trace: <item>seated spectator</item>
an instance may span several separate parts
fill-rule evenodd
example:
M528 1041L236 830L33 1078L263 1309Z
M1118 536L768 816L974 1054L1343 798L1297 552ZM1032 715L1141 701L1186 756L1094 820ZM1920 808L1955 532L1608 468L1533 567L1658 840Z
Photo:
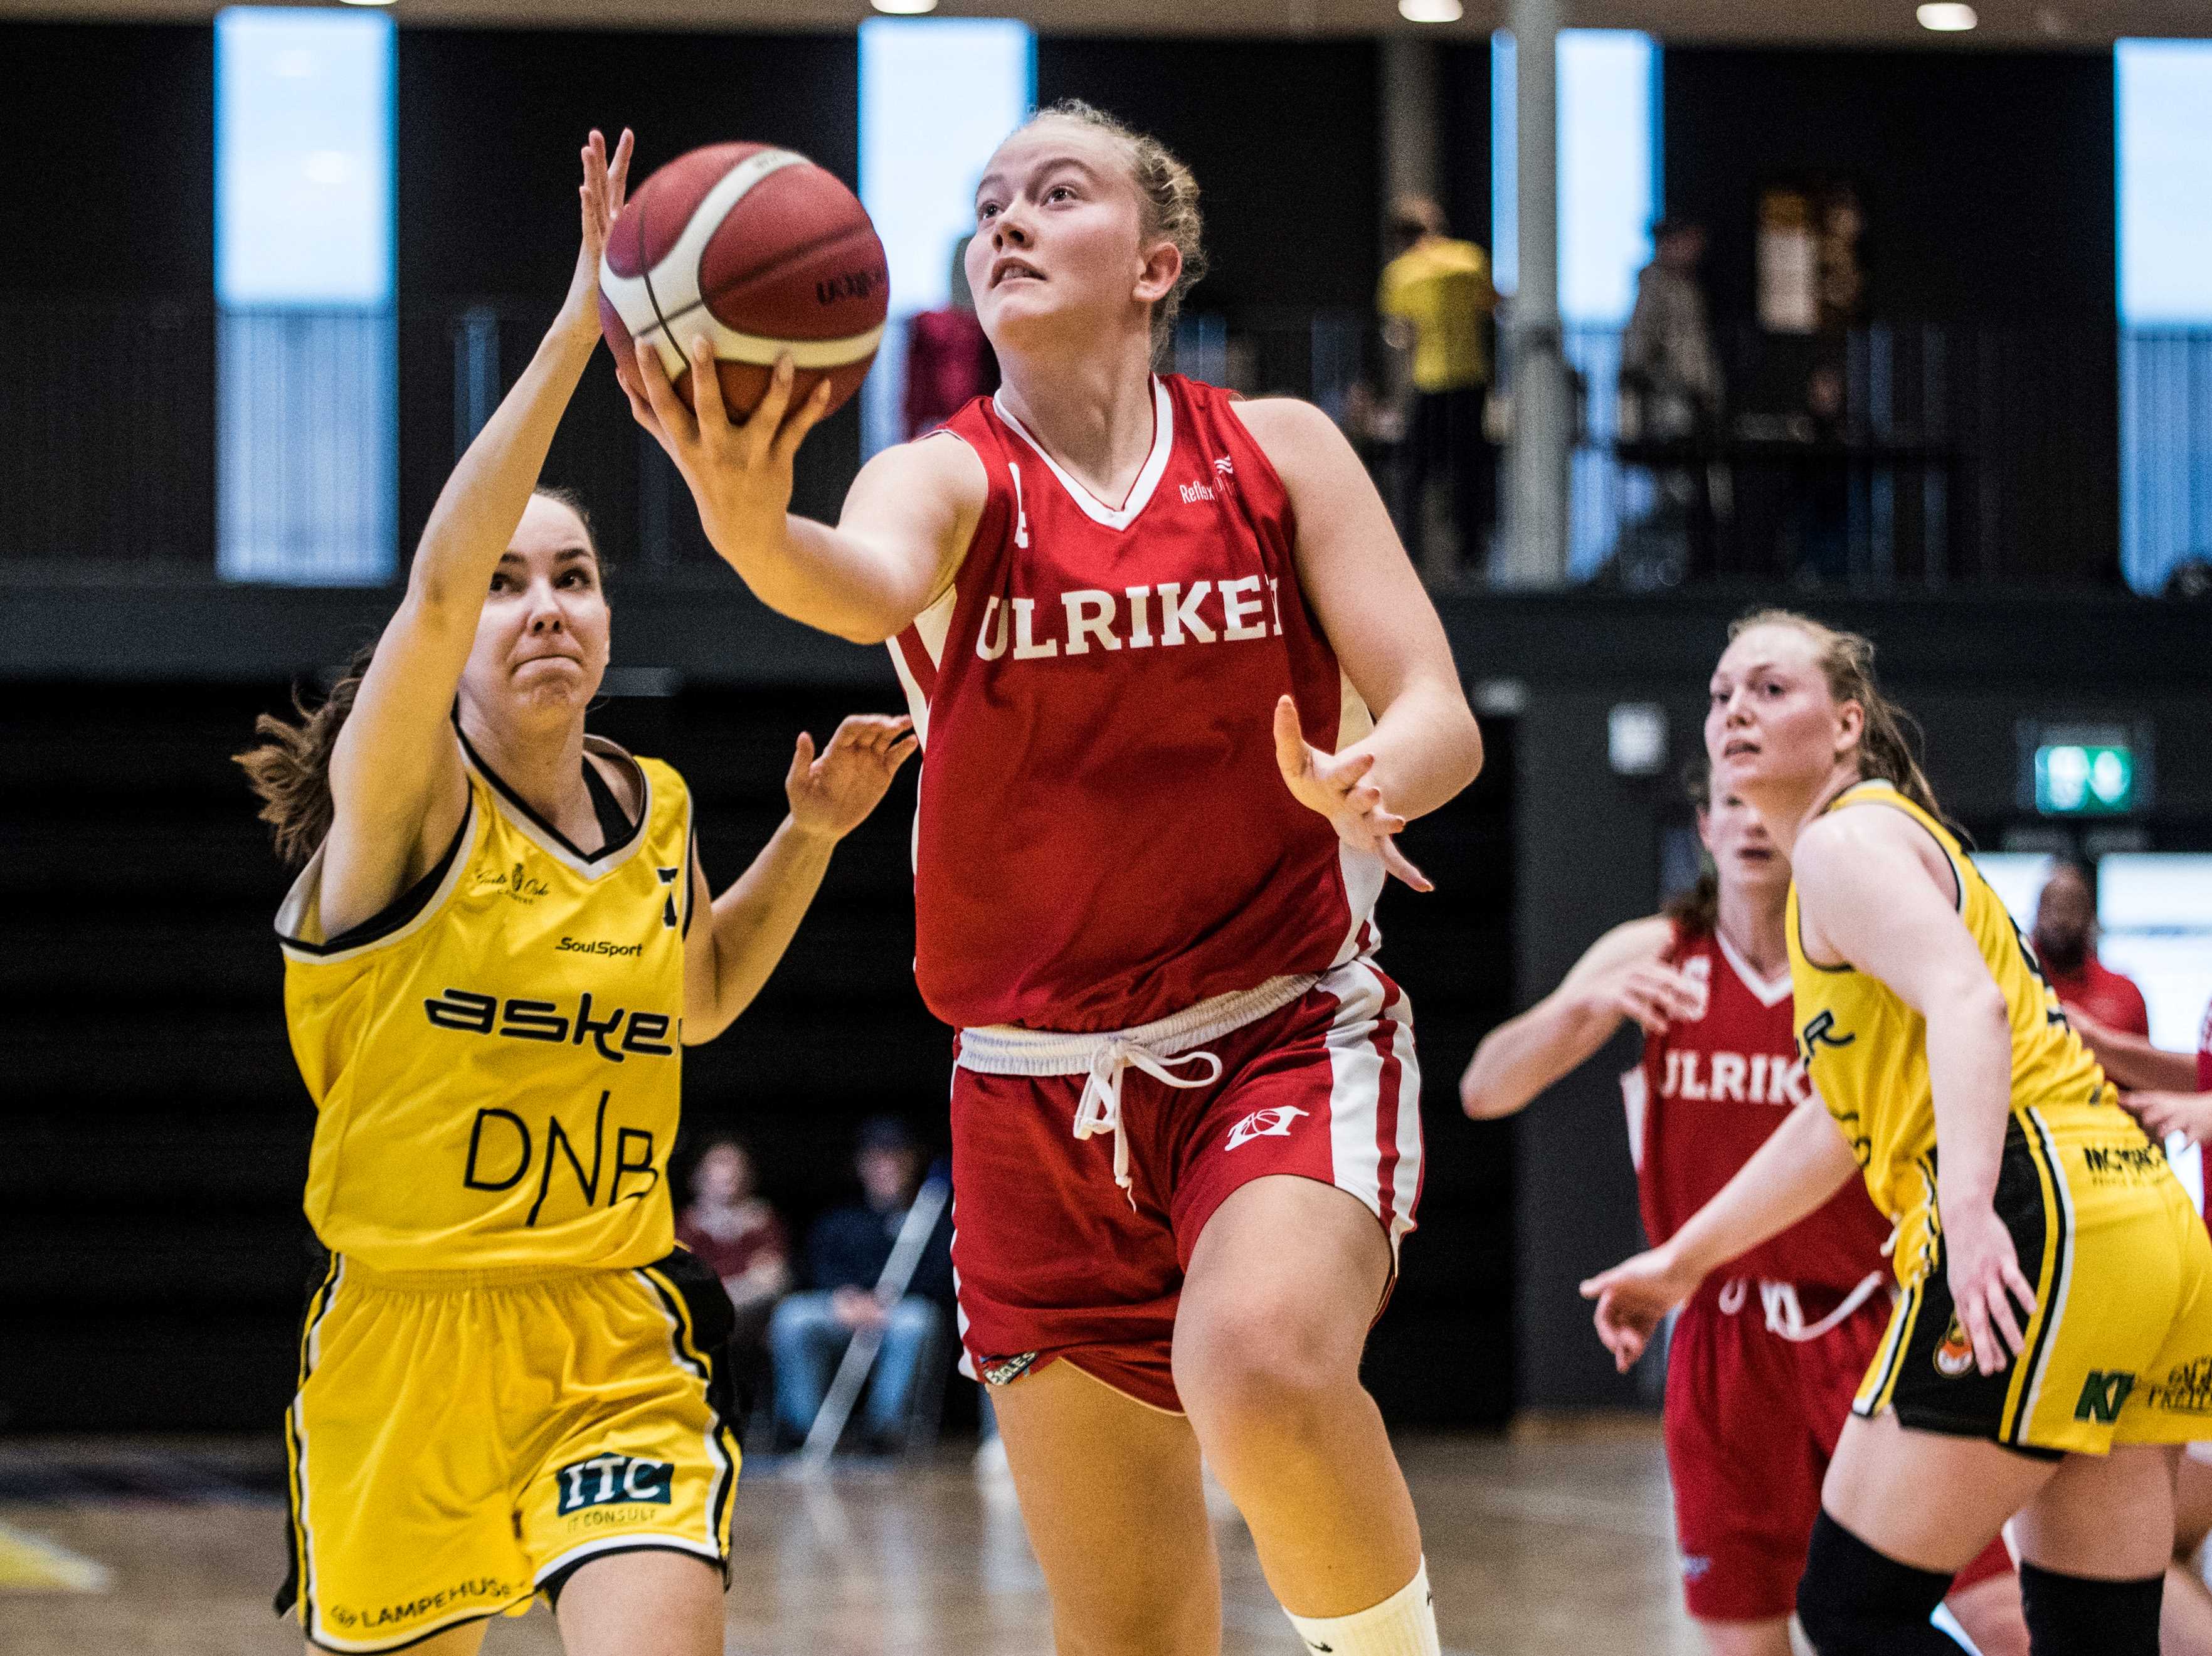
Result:
M782 1221L756 1191L752 1159L748 1149L736 1138L719 1137L706 1144L690 1175L692 1200L678 1217L675 1231L677 1241L706 1264L721 1281L736 1315L735 1344L748 1350L763 1345L774 1303L793 1285L787 1237Z
M2106 968L2096 956L2096 901L2094 866L2069 857L2058 861L2039 895L2031 938L2045 976L2069 1014L2085 1012L2100 1026L2142 1039L2149 1034L2147 1005L2141 991L2130 980Z
M856 1331L871 1327L880 1330L882 1341L860 1416L864 1439L878 1450L902 1443L915 1386L933 1375L952 1294L950 1210L942 1215L903 1297L880 1296L876 1287L927 1171L924 1153L906 1123L882 1116L862 1125L855 1161L864 1200L827 1212L810 1230L805 1259L811 1290L790 1295L775 1307L770 1324L778 1425L787 1441L803 1440L821 1406L844 1350Z

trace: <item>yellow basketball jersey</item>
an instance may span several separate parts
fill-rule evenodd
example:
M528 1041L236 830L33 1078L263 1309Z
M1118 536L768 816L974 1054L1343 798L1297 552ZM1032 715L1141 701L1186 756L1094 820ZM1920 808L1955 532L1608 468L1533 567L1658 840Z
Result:
M644 1265L667 1254L674 1243L665 1168L678 1121L684 938L690 918L690 801L674 770L591 737L586 747L635 770L644 805L630 834L586 855L542 820L463 745L469 783L469 811L444 862L384 915L337 938L326 938L319 917L320 852L298 878L278 917L291 1046L319 1113L304 1205L324 1245L380 1271Z
M1809 1077L1853 1148L1874 1200L1901 1226L1895 1255L1899 1278L1910 1285L1932 1260L1937 1133L1927 1062L1925 1021L1881 981L1848 967L1825 967L1809 960L1803 950L1797 893L1793 882L1788 896L1787 928L1798 1040ZM2012 1113L2034 1112L2038 1131L2069 1140L2088 1132L2106 1142L2117 1136L2151 1147L2139 1127L2117 1108L2117 1093L2069 1025L2030 949L2000 900L1948 828L1886 781L1875 780L1847 789L1828 809L1889 808L1905 813L1932 834L1948 858L1958 887L1960 913L2008 1008L2012 1047Z

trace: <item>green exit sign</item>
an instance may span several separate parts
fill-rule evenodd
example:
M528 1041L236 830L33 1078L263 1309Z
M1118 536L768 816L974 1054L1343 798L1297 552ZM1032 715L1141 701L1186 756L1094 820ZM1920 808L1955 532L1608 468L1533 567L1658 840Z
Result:
M2131 746L2115 743L2055 743L2037 746L2033 755L2035 807L2042 814L2063 816L2123 815L2137 809L2137 767Z
M2155 809L2154 728L2148 720L2023 719L2015 724L2018 756L2016 800L2018 810L2048 817L2142 817Z

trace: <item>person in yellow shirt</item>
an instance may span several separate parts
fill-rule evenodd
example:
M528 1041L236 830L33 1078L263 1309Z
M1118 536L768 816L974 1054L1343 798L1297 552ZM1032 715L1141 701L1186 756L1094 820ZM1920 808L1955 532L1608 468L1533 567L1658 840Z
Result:
M1601 1336L1624 1366L1708 1269L1813 1210L1857 1171L1891 1220L1899 1297L1830 1466L1798 1598L1799 1618L1820 1656L1939 1656L1954 1647L1927 1622L1954 1574L2009 1521L2032 1647L2039 1656L2155 1656L2164 1574L2173 1539L2178 1449L2212 1425L2212 1243L2179 1181L2070 1026L2032 949L1942 816L1906 737L1910 721L1875 684L1868 640L1784 611L1762 611L1738 622L1712 677L1705 736L1716 779L1749 802L1794 865L1787 925L1798 1040L1817 1096L1787 1121L1720 1193L1665 1244L1589 1281Z
M286 859L306 864L278 916L291 1046L317 1110L305 1206L331 1259L304 1318L299 1387L286 1419L293 1549L278 1612L295 1611L311 1650L471 1656L490 1617L551 1598L570 1656L720 1656L738 1453L726 1354L732 1312L713 1273L675 1244L666 1168L678 1125L681 1049L720 1034L758 992L789 943L840 839L868 815L914 746L906 719L848 718L818 758L802 733L785 782L791 812L744 877L714 898L699 862L689 792L677 771L586 732L585 716L608 667L611 617L596 543L576 502L538 483L552 434L598 343L598 266L632 151L625 131L611 163L597 131L583 154L582 246L564 306L526 371L459 463L428 519L400 605L365 661L300 724L263 717L264 744L240 756ZM795 434L773 457L788 471Z
M1425 529L1425 495L1430 482L1441 475L1448 482L1461 564L1480 569L1492 513L1496 458L1484 434L1484 406L1492 376L1487 331L1497 304L1488 257L1480 246L1449 237L1442 209L1432 200L1408 197L1394 207L1391 229L1401 252L1383 268L1376 300L1389 343L1410 353L1411 402L1399 482L1401 525L1425 567L1436 563L1419 545Z

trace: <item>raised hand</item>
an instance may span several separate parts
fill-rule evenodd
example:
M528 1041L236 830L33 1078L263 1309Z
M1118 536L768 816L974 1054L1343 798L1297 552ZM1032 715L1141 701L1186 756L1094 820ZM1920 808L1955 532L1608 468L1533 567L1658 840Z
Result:
M793 821L801 833L833 841L841 839L866 819L884 796L897 770L917 749L910 718L858 714L843 719L818 759L810 734L800 732L785 786Z
M1663 1034L1674 1020L1695 1021L1706 1009L1706 986L1676 968L1658 962L1638 961L1603 975L1592 983L1587 994L1589 1003L1608 1013L1633 1019L1648 1034Z
M634 148L634 135L625 127L610 161L602 132L593 129L580 153L584 175L580 188L581 235L577 263L562 309L562 321L575 331L597 336L600 326L598 310L599 268L611 225L619 214L625 198L627 175Z
M1662 1319L1695 1291L1701 1279L1678 1263L1672 1251L1663 1246L1637 1255L1580 1284L1581 1296L1596 1301L1593 1317L1598 1337L1615 1359L1617 1370L1625 1374L1641 1357Z
M1273 725L1276 756L1285 785L1297 802L1327 818L1344 842L1378 856L1388 871L1419 891L1431 891L1434 886L1398 849L1394 837L1406 827L1406 819L1388 810L1379 788L1364 779L1374 763L1373 753L1323 754L1305 742L1293 698L1284 695L1275 706Z

